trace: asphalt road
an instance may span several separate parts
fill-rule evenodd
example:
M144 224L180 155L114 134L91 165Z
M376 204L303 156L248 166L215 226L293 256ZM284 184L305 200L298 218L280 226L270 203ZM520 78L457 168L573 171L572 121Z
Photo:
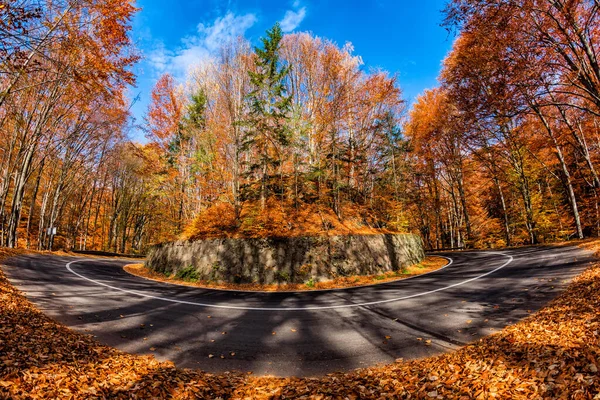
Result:
M259 293L210 290L160 283L129 275L121 267L131 261L104 259L87 259L36 255L20 256L7 261L3 269L11 281L47 314L74 329L94 335L101 342L135 354L154 354L160 359L173 361L180 367L199 368L212 372L235 370L280 376L311 376L339 370L346 370L404 359L418 358L450 351L499 330L537 310L558 294L574 276L583 271L593 258L591 254L574 247L531 247L497 252L458 252L441 254L452 259L451 265L435 272L405 280L371 286L338 290L295 293Z

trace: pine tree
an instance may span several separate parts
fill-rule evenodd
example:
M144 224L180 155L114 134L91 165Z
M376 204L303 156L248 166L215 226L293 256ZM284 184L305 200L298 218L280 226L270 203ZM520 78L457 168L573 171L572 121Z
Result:
M291 95L287 94L285 82L290 69L290 65L280 65L279 50L282 37L282 31L278 23L272 29L267 31L267 37L261 39L263 46L254 48L256 71L249 71L250 81L252 89L247 98L249 106L249 115L244 125L247 129L244 139L244 148L251 152L249 167L250 173L260 176L260 198L262 210L265 206L271 181L276 177L278 168L282 162L282 156L284 149L290 145L289 115L291 108Z

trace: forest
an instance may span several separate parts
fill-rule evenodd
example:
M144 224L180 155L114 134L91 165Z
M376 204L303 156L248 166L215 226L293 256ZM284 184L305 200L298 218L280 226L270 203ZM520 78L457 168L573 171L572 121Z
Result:
M404 99L398 75L366 66L350 44L340 45L309 32L284 34L276 23L255 46L243 36L224 44L212 58L197 61L183 82L166 73L156 82L144 121L132 121L128 89L136 83L132 68L141 56L130 39L131 21L137 10L132 0L0 1L0 244L7 247L54 248L142 253L153 244L177 238L291 236L347 233L420 232L427 248L483 248L552 242L600 235L598 162L600 154L600 2L589 0L451 0L446 7L444 22L454 46L443 61L438 86L424 92L411 104ZM132 129L144 129L146 140L143 144L130 139Z

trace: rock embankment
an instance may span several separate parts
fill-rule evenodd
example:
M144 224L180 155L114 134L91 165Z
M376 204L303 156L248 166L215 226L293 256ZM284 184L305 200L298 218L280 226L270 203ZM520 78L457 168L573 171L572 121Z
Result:
M391 271L399 271L408 266L419 263L424 257L423 243L419 236L410 234L382 234L378 235L350 235L346 236L237 239L228 238L191 241L180 241L161 244L151 249L146 262L147 267L154 271L168 275L177 274L198 279L220 281L234 283L247 283L254 282L263 284L280 283L301 283L309 280L320 281L351 275L371 275Z

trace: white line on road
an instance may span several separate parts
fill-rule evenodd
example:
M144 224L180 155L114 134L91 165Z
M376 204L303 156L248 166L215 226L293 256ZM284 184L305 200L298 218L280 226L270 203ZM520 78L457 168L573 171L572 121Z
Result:
M443 291L475 281L491 274L505 267L513 261L513 257L502 253L493 252L495 253L488 252L487 254L497 254L508 257L508 261L497 268L481 275L444 287L411 295L390 299L370 302L345 304L341 305L325 306L291 307L254 307L214 304L204 303L168 298L139 292L120 288L88 278L72 270L71 265L82 262L96 260L78 260L72 261L66 264L66 269L75 275L90 282L118 291L142 297L174 303L214 308L256 311L307 311L361 307L370 306L399 301L409 299Z

